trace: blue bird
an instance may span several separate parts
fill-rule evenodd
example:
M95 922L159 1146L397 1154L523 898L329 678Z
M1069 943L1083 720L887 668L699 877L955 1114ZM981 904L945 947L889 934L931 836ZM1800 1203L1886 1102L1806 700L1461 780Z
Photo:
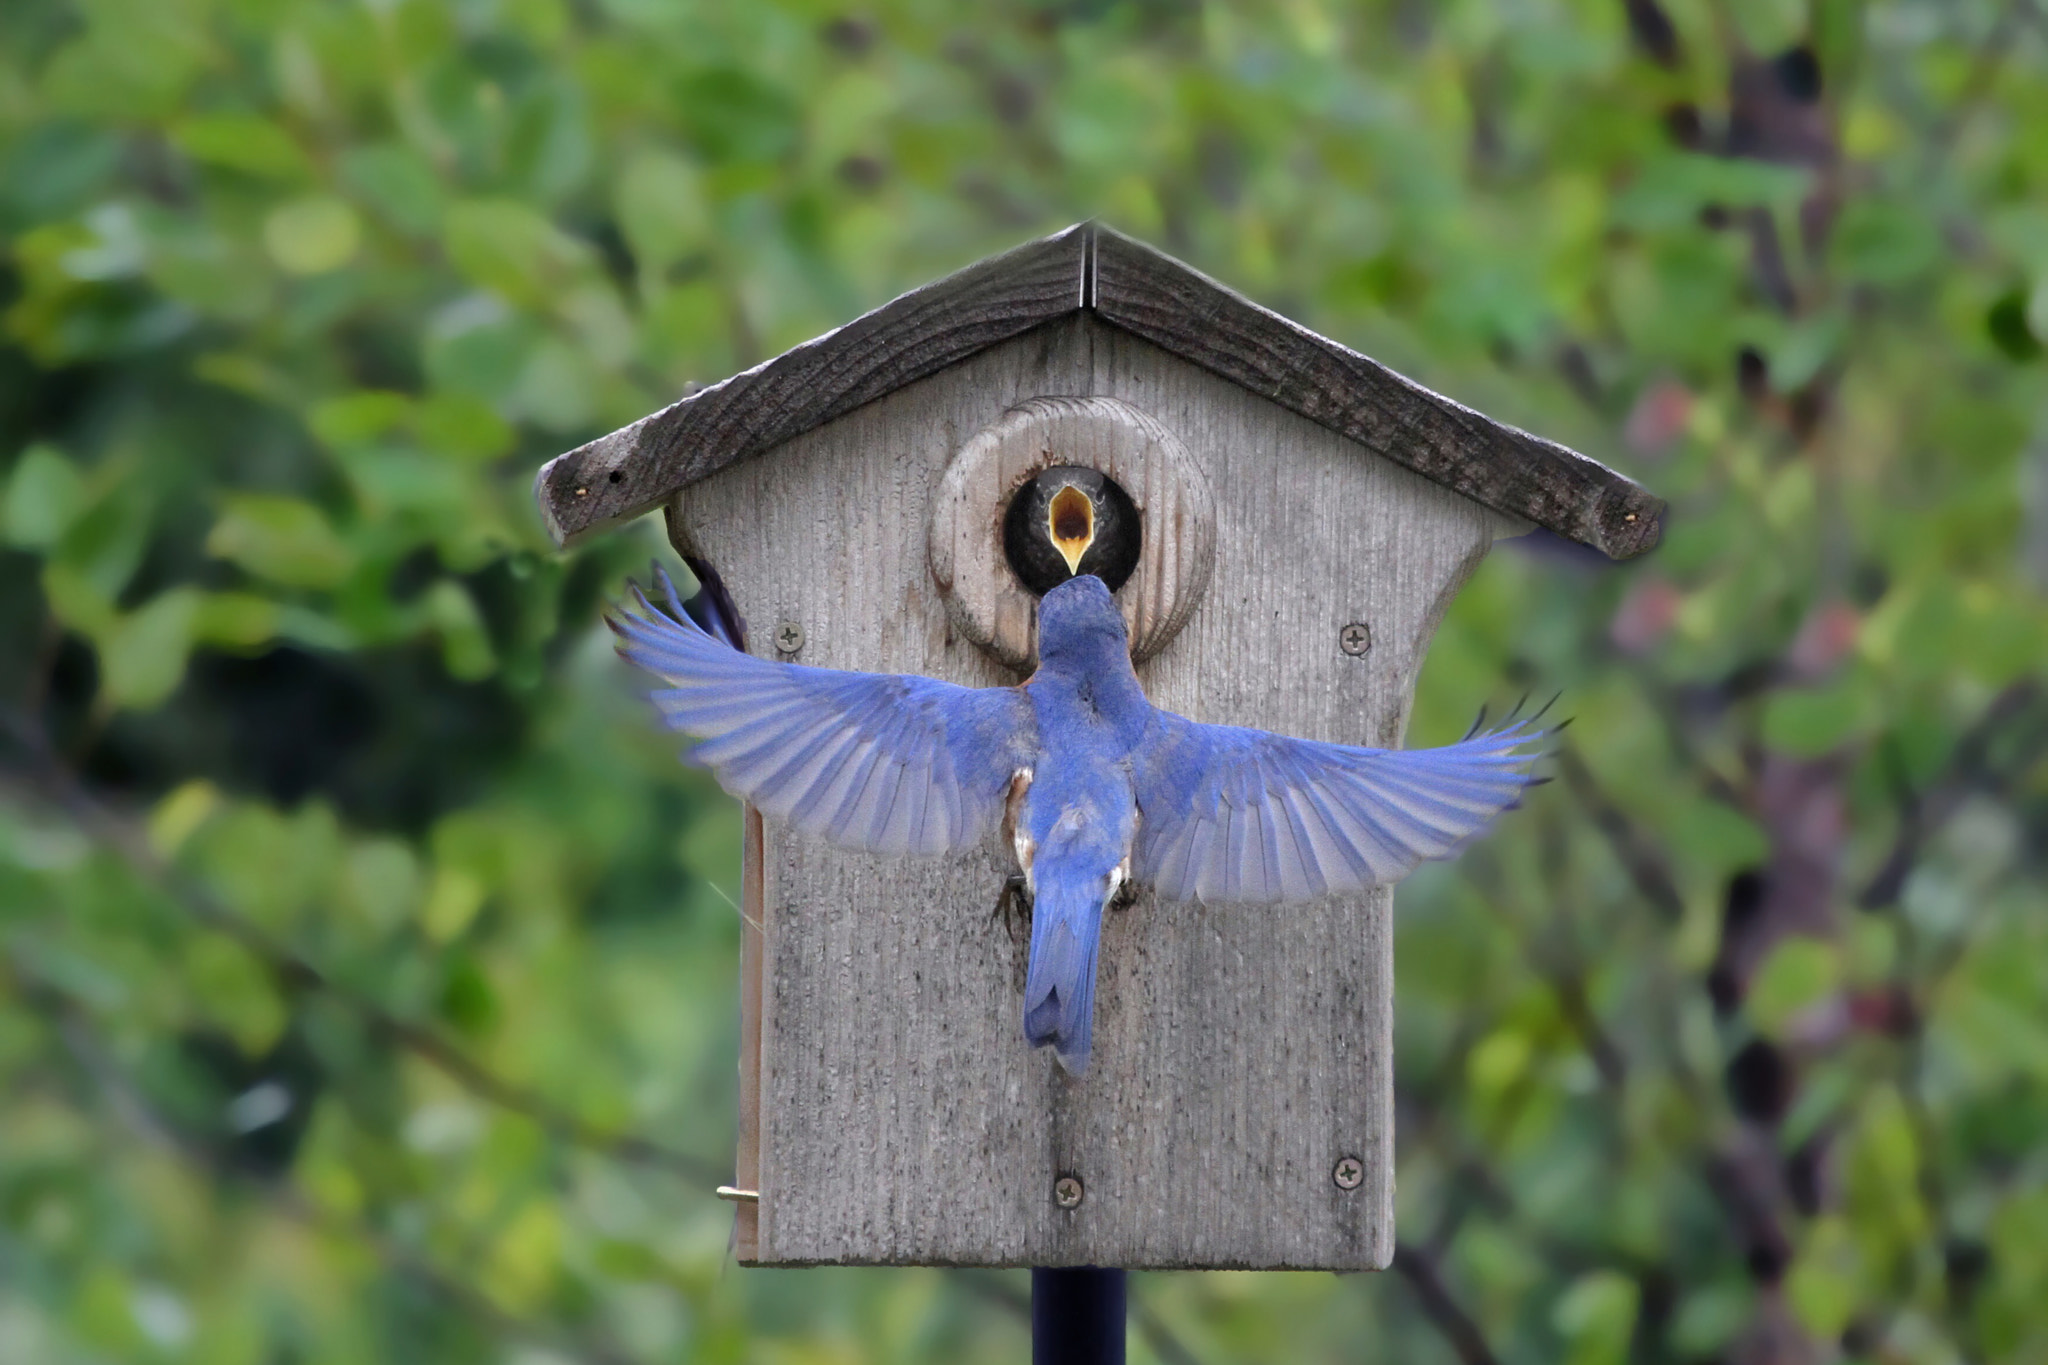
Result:
M666 615L633 588L639 610L608 616L622 655L672 684L650 696L669 726L699 740L688 756L710 767L726 790L795 828L858 851L917 854L959 852L976 846L1000 823L1013 850L1032 912L1023 1030L1032 1046L1051 1045L1064 1069L1078 1077L1088 1065L1100 925L1106 906L1143 885L1163 899L1259 903L1299 902L1396 882L1423 860L1449 856L1520 798L1546 732L1533 716L1437 749L1400 751L1313 742L1253 729L1195 723L1150 705L1129 661L1125 624L1107 586L1091 573L1070 577L1045 592L1039 606L1039 668L1020 686L973 689L919 676L839 671L754 658L699 628L657 566Z

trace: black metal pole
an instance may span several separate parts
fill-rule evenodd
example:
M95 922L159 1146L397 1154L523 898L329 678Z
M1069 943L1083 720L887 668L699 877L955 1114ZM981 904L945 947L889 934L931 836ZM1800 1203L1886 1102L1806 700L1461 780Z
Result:
M1033 1365L1125 1365L1126 1274L1122 1269L1077 1267L1032 1269L1032 1317Z

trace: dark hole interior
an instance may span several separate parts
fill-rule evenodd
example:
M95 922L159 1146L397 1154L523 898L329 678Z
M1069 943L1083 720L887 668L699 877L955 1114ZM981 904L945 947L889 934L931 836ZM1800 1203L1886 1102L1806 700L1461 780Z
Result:
M1052 541L1054 534L1067 541L1088 535L1089 527L1085 509L1059 504L1057 525L1050 520L1061 490L1071 488L1087 498L1093 512L1093 539L1079 562L1079 573L1097 575L1113 593L1127 582L1137 566L1142 546L1142 517L1133 500L1121 486L1095 469L1064 464L1044 470L1015 493L1004 513L1003 536L1005 558L1022 585L1038 596L1074 575Z

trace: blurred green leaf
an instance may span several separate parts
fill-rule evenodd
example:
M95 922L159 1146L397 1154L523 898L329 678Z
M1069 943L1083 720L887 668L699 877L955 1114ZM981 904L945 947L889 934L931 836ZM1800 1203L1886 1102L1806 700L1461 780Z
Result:
M799 132L799 114L793 98L763 74L741 67L716 67L687 74L676 84L676 108L694 145L712 162L766 163L793 152Z
M1566 1359L1573 1365L1619 1365L1628 1358L1628 1349L1638 1310L1639 1289L1633 1280L1614 1272L1595 1272L1578 1278L1558 1301L1552 1318L1559 1332L1571 1344Z
M589 250L554 227L541 213L513 199L463 200L449 207L443 232L450 261L472 282L507 299L535 306L543 305L569 277L589 264Z
M194 116L179 121L171 131L172 143L199 162L296 184L312 178L312 163L291 135L272 119L249 113L223 113Z
M204 780L191 780L167 795L151 813L148 828L150 842L158 855L167 859L174 858L179 850L198 828L220 808L221 794L213 784Z
M1812 182L1809 173L1799 168L1685 152L1667 152L1653 157L1614 202L1613 213L1619 226L1646 231L1690 225L1708 208L1728 210L1749 207L1780 209L1793 207L1804 195Z
M1800 1014L1822 1002L1838 989L1842 976L1841 952L1835 944L1811 938L1793 936L1782 941L1770 954L1750 984L1745 1011L1760 1030L1769 1035L1782 1035Z
M31 445L18 459L6 486L4 511L0 511L0 530L8 544L25 549L46 549L58 542L87 503L85 480L60 451L44 442Z
M1785 1280L1785 1298L1797 1319L1809 1334L1820 1340L1837 1341L1862 1303L1862 1263L1850 1231L1839 1219L1822 1219L1810 1230L1800 1254Z
M437 233L442 219L444 192L432 162L413 147L388 143L354 147L343 154L340 163L340 179L391 225L418 237Z
M638 154L621 170L614 196L619 224L642 270L656 276L690 252L703 249L709 239L710 224L708 208L697 171L685 158L649 149Z
M429 450L467 460L490 460L506 454L512 447L516 434L512 426L489 406L471 395L452 393L431 395L420 406L418 414L418 432L421 441Z
M308 417L308 426L323 443L338 449L370 442L385 436L406 423L414 411L414 400L406 394L380 390L363 390L327 400L314 406Z
M201 594L187 587L166 591L135 612L125 615L101 640L102 683L109 699L118 705L146 710L161 703L182 678L200 608Z
M281 614L278 603L254 594L229 592L204 594L195 602L191 633L195 642L238 651L253 650L271 641L279 631Z
M1940 260L1943 248L1937 224L1910 206L1860 198L1846 207L1828 243L1834 265L1849 279L1885 287L1901 286L1927 273Z
M192 976L196 999L200 1001L206 1022L230 1035L246 1054L261 1055L277 1041L289 1018L265 967L240 946L220 936L205 936L191 941L184 967Z
M265 494L238 494L229 498L206 540L207 553L230 561L255 576L287 586L319 588L337 584L352 570L355 558L318 508L297 499Z
M1851 668L1836 682L1819 688L1779 691L1770 697L1763 715L1763 735L1772 747L1789 753L1808 756L1828 753L1871 728L1879 715L1871 680L1863 671Z
M320 274L346 265L356 254L362 234L358 218L344 200L323 194L290 201L275 208L265 220L263 231L265 245L272 259L287 272L297 275Z

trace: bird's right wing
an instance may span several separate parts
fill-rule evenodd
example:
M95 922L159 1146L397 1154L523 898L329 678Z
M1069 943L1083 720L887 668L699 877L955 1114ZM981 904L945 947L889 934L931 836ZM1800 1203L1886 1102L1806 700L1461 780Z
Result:
M1164 899L1268 903L1294 902L1393 883L1426 859L1447 857L1520 798L1538 754L1529 750L1547 735L1535 716L1439 749L1387 750L1306 741L1254 729L1205 725L1160 711L1155 726L1134 755L1133 774L1140 819L1132 876Z
M964 849L981 841L1001 813L1014 773L1029 765L1036 738L1035 712L1020 688L974 689L917 676L839 671L754 658L708 635L688 618L666 574L657 569L657 581L672 611L665 615L634 588L638 608L607 615L623 656L673 684L650 695L669 726L702 740L688 756L711 767L723 787L766 813L845 847L878 852L931 854Z

